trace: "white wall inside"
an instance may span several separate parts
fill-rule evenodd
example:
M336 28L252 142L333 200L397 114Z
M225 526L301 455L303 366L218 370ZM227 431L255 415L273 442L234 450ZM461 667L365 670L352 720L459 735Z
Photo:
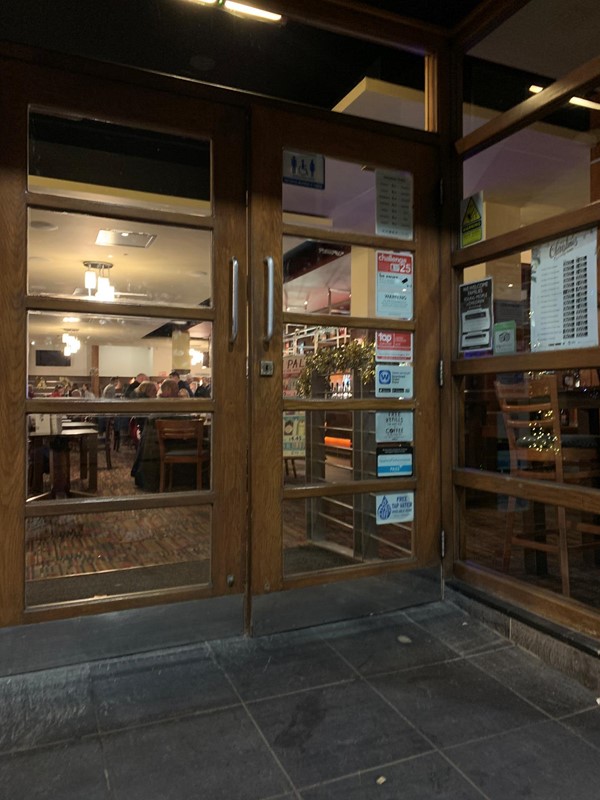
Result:
M104 376L116 376L123 379L127 379L141 372L149 375L153 373L153 354L154 348L148 347L104 346L99 346L99 375Z

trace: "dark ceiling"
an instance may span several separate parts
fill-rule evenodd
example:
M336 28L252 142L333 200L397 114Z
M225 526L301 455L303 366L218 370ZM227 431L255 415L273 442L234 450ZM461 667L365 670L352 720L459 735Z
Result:
M422 90L424 81L423 58L419 55L340 35L290 21L280 27L238 18L216 8L202 6L186 0L101 0L0 0L0 35L6 40L85 57L171 74L314 106L331 109L366 76ZM527 86L534 81L548 84L549 80L468 57L465 64L465 101L503 111L527 97ZM367 0L362 4L451 29L481 3L475 0Z
M362 4L373 8L387 11L422 22L437 25L447 29L452 29L462 21L475 8L481 4L481 0L361 0Z

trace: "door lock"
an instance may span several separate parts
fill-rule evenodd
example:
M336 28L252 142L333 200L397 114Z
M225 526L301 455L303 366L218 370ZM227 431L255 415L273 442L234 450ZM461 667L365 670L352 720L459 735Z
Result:
M269 360L261 360L260 365L260 377L269 377L274 375L274 362Z

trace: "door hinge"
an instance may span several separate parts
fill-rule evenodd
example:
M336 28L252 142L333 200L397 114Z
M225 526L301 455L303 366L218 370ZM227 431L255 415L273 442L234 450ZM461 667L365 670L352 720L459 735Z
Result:
M445 531L442 529L440 532L440 551L441 559L444 559L445 555Z
M439 386L442 387L444 386L444 363L443 359L440 359L439 364L439 374L438 376Z

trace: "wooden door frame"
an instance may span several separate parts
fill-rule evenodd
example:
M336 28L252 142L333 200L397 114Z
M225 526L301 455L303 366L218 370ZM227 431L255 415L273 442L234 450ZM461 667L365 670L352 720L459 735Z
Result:
M0 233L0 257L5 267L1 273L0 316L3 333L0 350L5 368L5 389L0 400L0 427L4 444L0 454L0 500L3 510L3 535L0 540L0 624L8 625L203 597L243 594L246 582L243 536L246 525L246 393L238 390L246 371L246 305L240 302L238 340L230 343L231 287L230 258L238 257L241 287L246 283L246 219L245 110L146 86L94 76L85 76L8 58L0 62L3 78L0 102L3 120L11 125L0 155ZM23 387L27 386L27 315L29 310L81 311L82 300L27 296L27 209L31 206L81 213L106 214L118 218L213 229L213 253L212 308L85 303L85 311L126 316L207 320L213 325L213 364L222 365L213 372L213 396L207 400L125 401L110 408L110 412L140 413L205 411L213 414L213 453L228 454L213 458L211 491L197 496L180 495L84 501L58 501L25 508L26 440L25 414L38 412L58 413L60 400L26 400ZM176 588L88 601L76 601L48 607L26 608L24 569L26 519L33 515L124 510L180 505L211 504L217 525L211 544L212 577L210 585ZM212 216L203 218L37 194L28 190L28 111L30 106L52 113L68 113L166 133L212 141ZM69 411L85 414L107 412L100 402L71 403Z
M422 270L420 288L415 294L415 322L401 326L415 331L417 353L434 353L430 363L415 372L415 423L419 440L415 456L419 486L427 487L428 498L441 496L441 461L430 454L439 452L439 429L424 422L421 397L429 397L433 416L439 420L440 407L438 382L440 342L439 311L439 147L424 134L380 125L377 130L369 123L334 114L324 115L299 114L269 105L255 105L252 115L250 222L250 439L249 480L252 515L250 521L250 603L253 595L324 583L322 575L283 578L281 536L283 500L311 495L311 488L282 489L282 384L281 243L284 232L310 236L310 229L283 226L281 211L281 154L284 147L327 154L345 160L365 163L365 154L372 154L367 163L378 164L382 140L393 146L390 168L408 169L410 162L422 181L415 178L415 240L395 243L395 249L413 249L416 254L417 269ZM440 563L439 532L441 525L441 503L421 502L418 511L421 528L431 531L427 537L417 538L415 563L352 567L326 577L328 582ZM274 337L268 346L264 341L267 282L264 257L276 255ZM317 235L335 241L360 241L358 235L319 231ZM260 360L273 360L274 376L260 377ZM360 486L360 491L383 491L381 480ZM417 487L417 478L389 488L407 490ZM389 239L370 237L382 247L391 248ZM428 161L435 167L430 170L413 166ZM343 317L344 326L356 326L357 320ZM428 225L433 227L433 234L427 234ZM407 152L398 157L403 146Z

